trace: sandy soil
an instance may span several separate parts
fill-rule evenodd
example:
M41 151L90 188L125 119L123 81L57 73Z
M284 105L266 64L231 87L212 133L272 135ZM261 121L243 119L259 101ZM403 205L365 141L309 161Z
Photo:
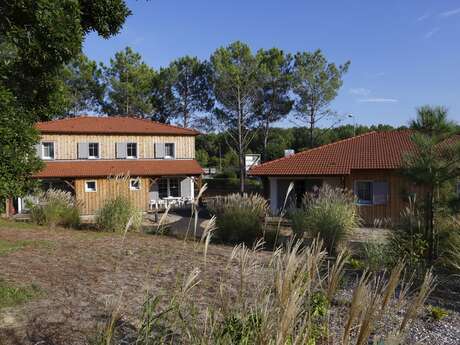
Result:
M196 244L172 238L139 234L130 234L123 240L120 235L59 229L49 230L44 228L32 229L7 228L3 224L0 228L0 239L8 241L37 240L47 244L38 246L30 245L16 251L0 257L0 278L18 285L27 285L34 284L44 291L44 296L33 300L19 307L4 309L0 312L0 345L13 344L45 344L83 344L95 329L97 322L106 318L107 304L121 297L122 307L124 317L135 323L147 291L158 293L170 289L181 282L186 275L195 267L201 267L209 278L221 275L225 269L232 248L223 246L210 246L206 271L203 266L203 252L197 248ZM215 286L210 286L195 297L200 302L212 297L216 292Z

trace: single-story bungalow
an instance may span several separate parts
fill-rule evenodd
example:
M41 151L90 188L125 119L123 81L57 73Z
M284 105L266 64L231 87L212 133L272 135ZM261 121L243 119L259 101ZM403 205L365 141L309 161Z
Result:
M283 206L287 190L291 182L294 182L294 190L291 196L291 206L300 206L304 194L327 184L332 187L344 188L353 191L356 197L360 215L365 225L372 225L380 221L386 221L397 222L403 209L408 205L409 196L423 191L423 187L410 182L403 176L401 171L404 155L414 150L414 145L411 139L413 132L409 130L398 130L396 131L371 132L304 151L259 165L252 168L248 174L254 176L261 177L264 183L266 196L270 201L271 208L274 213L278 212Z

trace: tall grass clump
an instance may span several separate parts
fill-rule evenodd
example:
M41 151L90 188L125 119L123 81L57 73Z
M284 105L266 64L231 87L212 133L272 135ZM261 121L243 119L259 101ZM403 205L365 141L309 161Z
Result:
M319 194L306 194L301 208L293 212L292 221L293 232L299 237L302 237L304 233L314 238L319 236L322 240L328 253L335 254L337 249L346 239L360 223L358 212L354 196L346 190L336 188L332 188L326 185L319 192Z
M138 327L133 335L136 345L166 344L273 345L300 344L315 345L324 344L359 345L376 344L374 334L386 339L390 336L402 343L413 320L417 317L434 285L433 275L428 272L417 290L412 281L403 284L402 278L404 263L397 265L388 274L375 276L365 272L356 281L347 302L342 304L343 317L336 318L331 310L338 301L340 286L348 253L341 250L335 263L328 269L324 269L327 265L327 252L323 249L321 241L315 239L310 246L302 246L301 241L288 243L285 249L277 248L270 257L260 256L261 241L251 249L242 243L235 247L228 259L228 267L217 276L207 274L196 267L178 279L178 286L165 293L147 295ZM402 313L399 321L384 330L379 325L381 320L397 313ZM213 285L216 296L203 297L203 288ZM109 339L115 331L112 327L109 335L102 339Z
M75 198L70 192L53 189L49 189L45 192L41 192L34 198L34 202L30 201L26 201L30 210L31 220L40 225L45 225L51 228L58 226L71 227L77 228L80 223L80 216L79 205Z
M97 211L96 220L97 227L101 230L105 231L123 233L126 229L136 231L140 229L142 222L142 214L140 210L136 208L130 200L123 196L118 196L113 199L107 200L103 206Z
M246 194L233 194L231 195L217 197L209 206L209 211L217 217L216 223L217 229L215 232L216 236L222 241L230 243L245 243L250 246L258 239L262 238L264 233L264 219L268 212L268 203L263 197L257 194L250 195Z

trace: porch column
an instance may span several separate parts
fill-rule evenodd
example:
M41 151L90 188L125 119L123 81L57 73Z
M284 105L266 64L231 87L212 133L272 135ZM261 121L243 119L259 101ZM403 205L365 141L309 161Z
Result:
M276 178L269 177L270 191L270 207L272 211L272 212L276 212L278 209L278 182Z

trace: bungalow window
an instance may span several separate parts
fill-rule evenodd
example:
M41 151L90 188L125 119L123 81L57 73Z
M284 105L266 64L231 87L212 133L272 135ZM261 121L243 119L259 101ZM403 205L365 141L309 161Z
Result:
M387 204L388 198L388 190L389 190L387 181L362 181L355 181L355 194L358 200L358 204L363 205L383 205Z
M372 196L372 182L370 181L356 181L356 195L358 199L358 204L372 204L373 199Z
M54 159L54 154L55 156L54 149L54 142L43 142L42 145L42 158L45 159Z
M97 184L95 180L88 180L90 181L85 181L85 192L96 192L97 190Z
M135 191L140 190L140 181L137 177L136 179L130 179L130 190L131 190Z
M133 159L137 158L137 143L127 143L126 150L127 154L127 158Z
M99 143L89 143L88 146L88 158L91 159L98 159L99 157Z

